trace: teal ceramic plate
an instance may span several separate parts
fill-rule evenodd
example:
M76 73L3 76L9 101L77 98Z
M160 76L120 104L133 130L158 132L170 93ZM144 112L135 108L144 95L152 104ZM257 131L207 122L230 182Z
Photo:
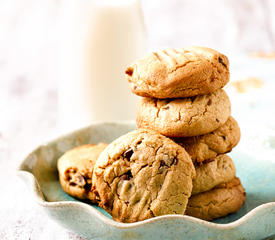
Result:
M56 164L57 159L67 150L82 144L104 142L109 143L116 138L134 129L135 125L131 123L103 123L92 125L88 127L59 138L49 143L40 146L28 155L19 168L19 175L27 184L36 200L47 212L51 217L67 228L76 232L90 239L262 239L275 234L275 160L266 158L258 159L246 153L240 149L236 148L231 155L237 167L237 174L241 179L247 193L247 201L240 211L236 213L220 219L213 222L209 222L187 216L179 215L167 215L158 217L135 223L120 223L113 221L109 215L103 210L96 206L88 203L81 202L67 195L59 185Z

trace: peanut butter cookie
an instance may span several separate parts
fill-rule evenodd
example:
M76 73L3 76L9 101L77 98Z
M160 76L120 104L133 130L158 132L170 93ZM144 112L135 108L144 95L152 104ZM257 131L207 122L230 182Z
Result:
M68 151L58 159L57 165L59 176L60 183L65 192L74 197L81 199L88 199L95 203L97 202L96 197L92 191L91 193L93 168L97 159L100 154L105 148L107 144L101 143L96 145L92 144L83 145L72 149Z
M228 215L228 214L233 213L237 211L241 208L244 203L246 199L246 194L244 189L239 179L240 178L235 177L232 181L218 186L212 190L206 192L191 196L189 200L188 205L186 210L186 214L195 217L205 220L211 220Z
M138 129L120 137L108 146L100 156L95 166L93 176L93 181L94 187L93 192L99 196L101 202L98 204L113 216L114 220L122 222L134 222L166 214L184 214L188 200L191 194L192 188L192 180L195 176L195 170L191 159L184 149L170 139L154 131L142 129Z
M213 160L213 161L205 163L200 166L195 166L196 173L196 177L193 181L193 184L192 195L196 194L210 190L220 184L228 182L234 179L236 171L235 166L232 160L229 156L225 155L220 155Z
M231 112L231 105L228 97L224 90L220 89L208 95L202 95L188 98L178 99L164 99L142 98L142 99L138 107L138 112L136 121L139 128L145 128L154 130L166 136L173 137L187 137L201 135L212 132L223 125L227 120Z
M126 69L126 76L130 84L131 90L134 93L140 96L158 98L182 98L211 93L218 89L223 88L229 80L229 62L226 56L212 49L203 47L190 47L186 48L168 49L152 53L144 58L137 61Z
M213 159L218 155L230 152L238 143L240 139L240 129L237 123L234 118L230 116L226 122L222 126L210 133L203 135L186 138L174 138L173 140L183 147L189 154L194 162L200 163L206 160Z

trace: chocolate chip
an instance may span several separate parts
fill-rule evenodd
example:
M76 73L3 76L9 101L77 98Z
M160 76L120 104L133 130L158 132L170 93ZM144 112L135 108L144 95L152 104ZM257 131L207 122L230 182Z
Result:
M97 197L99 197L99 194L97 190L94 190L94 186L92 190L93 192L96 196Z
M72 168L70 168L66 170L65 173L65 179L68 181L73 181L71 180L75 178L75 176L74 176L76 172L76 169Z
M133 176L130 170L127 172L127 175L130 177L128 178L133 178Z
M134 69L131 67L130 67L126 69L125 73L130 76L134 75L133 74Z
M169 157L168 155L164 155L162 160L160 160L160 167L164 167L165 166L170 167L172 165L177 164L177 158L173 157Z
M165 161L163 160L161 160L160 163L160 167L167 166L168 167Z
M167 110L171 107L168 106L165 106L161 109L166 110Z
M218 59L219 63L221 63L226 69L227 67L228 66L224 63L222 58L220 56Z
M67 171L71 173L76 173L76 169L72 168L71 168Z
M108 200L106 200L103 202L99 204L102 205L107 208L109 208L110 204Z
M124 180L131 180L129 179L133 178L133 176L130 170L128 171L124 174L122 175L121 179Z
M177 158L173 158L171 165L176 165L178 161L178 159Z
M90 191L92 186L91 184L86 183L84 186L84 188L86 191Z
M128 175L122 175L121 179L124 180L129 180L129 179Z
M165 160L160 160L160 165L158 170L160 174L161 173L164 172L169 167L172 165L176 165L178 160L176 159L178 158L169 158Z
M219 123L220 122L219 119L216 118L216 122Z
M76 186L76 183L72 182L70 182L69 185L72 186Z
M130 161L130 159L133 154L134 153L132 149L131 148L129 149L128 150L124 152L123 156L129 161Z
M226 140L226 136L222 136L223 140Z

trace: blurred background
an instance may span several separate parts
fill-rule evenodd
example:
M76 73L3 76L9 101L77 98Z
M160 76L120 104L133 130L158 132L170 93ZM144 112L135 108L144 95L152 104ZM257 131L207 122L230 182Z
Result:
M45 1L37 0L0 0L0 110L1 114L0 123L0 139L21 134L23 139L31 132L49 134L52 126L56 124L58 73L58 35L60 31L60 23L62 19L62 13L66 4L66 0L49 0ZM148 51L168 47L181 47L193 45L199 45L211 47L231 56L238 54L250 56L275 57L275 2L271 0L217 0L207 1L199 0L195 1L187 0L155 0L147 1L141 1L148 45ZM232 80L234 80L235 71L231 68ZM251 71L250 76L243 76L243 78L256 76ZM232 58L231 62L231 66L235 63Z
M260 139L267 148L275 148L275 99L274 95L275 69L275 1L269 0L215 0L207 1L199 0L195 1L189 0L142 0L141 3L145 26L148 51L169 47L183 47L193 45L207 46L218 50L228 55L231 65L231 82L228 86L228 92L231 98L234 116L240 123L242 129L254 129L250 135L250 140ZM59 72L58 61L60 27L63 20L63 13L67 0L0 0L0 164L6 167L2 182L11 181L16 185L15 180L10 180L15 168L21 160L25 153L38 144L57 135L58 109L58 92ZM24 209L18 207L17 212L13 212L15 201L11 196L14 189L5 184L0 189L7 192L2 201L0 209L0 215L12 212L13 218L7 221L0 220L0 239L49 239L59 231L59 237L54 239L79 239L81 238L55 225L30 203L25 203ZM263 152L255 147L256 144L247 144L248 148L254 151ZM54 229L51 233L47 230L48 226ZM261 137L258 133L269 133ZM24 217L27 208L29 215ZM260 127L255 129L255 124ZM22 190L21 194L27 194Z

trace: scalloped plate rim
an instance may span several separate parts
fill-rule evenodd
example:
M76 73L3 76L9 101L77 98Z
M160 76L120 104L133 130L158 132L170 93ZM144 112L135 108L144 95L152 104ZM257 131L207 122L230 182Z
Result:
M271 207L275 207L275 202L271 202L260 205L255 208L247 213L239 219L233 222L225 224L216 223L210 222L193 217L185 215L175 214L177 215L164 215L133 223L123 223L117 222L105 216L99 211L88 204L78 201L77 202L73 201L69 201L49 202L45 200L41 197L43 194L41 190L38 182L31 172L23 170L18 170L18 176L22 178L31 178L32 191L32 195L34 196L36 202L41 206L47 208L51 208L66 207L70 206L75 207L79 207L100 218L100 220L106 224L110 225L113 227L121 229L129 229L137 227L140 227L145 224L152 224L157 221L176 218L184 219L191 222L199 224L204 225L210 228L217 228L221 230L228 230L244 224L251 218L263 209Z
M134 121L120 121L116 122L96 122L88 126L78 129L72 131L72 132L60 135L60 136L52 140L40 145L32 150L24 159L19 165L17 169L18 176L24 181L27 179L31 181L32 194L39 205L48 208L54 208L71 206L74 207L79 207L89 212L94 216L99 217L102 222L116 228L121 229L129 229L133 228L140 227L145 224L152 224L155 222L167 219L178 219L178 218L205 226L210 228L214 228L222 230L227 230L235 228L241 225L246 223L248 220L261 211L266 208L270 208L275 207L275 202L271 202L260 205L250 211L240 218L230 223L225 224L219 223L215 223L203 220L193 217L185 215L175 214L177 215L164 215L133 223L123 223L117 222L105 216L99 211L90 205L83 202L77 201L70 201L48 202L42 198L43 194L40 188L39 183L35 177L31 172L26 171L22 169L24 164L28 161L28 157L40 148L51 144L61 139L72 135L77 132L84 131L82 130L88 129L92 126L100 125L105 124L121 124L125 125L134 124Z

